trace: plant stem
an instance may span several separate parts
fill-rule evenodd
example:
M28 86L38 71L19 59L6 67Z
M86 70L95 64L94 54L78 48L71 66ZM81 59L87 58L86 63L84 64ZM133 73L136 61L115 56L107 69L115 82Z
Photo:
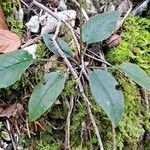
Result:
M53 43L56 48L57 48L58 52L64 60L64 61L69 69L71 73L74 77L79 88L79 90L86 104L88 113L93 126L97 137L98 139L99 146L100 150L104 150L101 138L99 132L98 128L95 121L94 117L91 110L91 104L88 99L84 92L84 89L81 81L79 77L78 76L77 71L75 70L70 62L61 49L59 45L55 39L54 37L53 39L52 38L53 42ZM46 11L47 12L59 21L60 20L69 28L73 35L73 36L75 35L72 28L68 23L61 19L53 12L43 5L38 2L37 2L34 0L33 3L34 4L40 8ZM79 47L79 53L80 51L80 45ZM57 27L57 29L58 31L59 27ZM55 32L58 33L57 31ZM76 35L75 38L76 40ZM76 43L78 44L78 42ZM78 45L76 46L78 47Z
M77 84L78 84L79 90L86 104L89 116L95 130L96 136L97 134L98 141L100 148L100 150L104 150L101 138L99 132L98 128L95 121L93 114L92 114L90 105L91 105L86 95L85 95L83 86L77 74L75 69L74 69L69 61L62 50L61 49L58 44L54 39L53 42L53 43L57 49L61 56L64 60L66 64L70 70L72 74L76 80Z
M77 46L78 51L80 52L80 46L78 42L77 38L71 25L63 19L61 18L55 13L40 3L34 0L33 0L32 4L33 4L42 9L52 16L53 17L59 22L60 21L66 25L69 29L71 32L75 42Z
M80 21L80 50L82 56L83 43L82 40L82 26L83 22L82 11L82 2L83 4L82 0L80 0L80 8L79 6L80 10L80 19L79 17Z
M113 122L111 122L112 126L112 133L113 145L113 150L116 150L116 136L115 127Z

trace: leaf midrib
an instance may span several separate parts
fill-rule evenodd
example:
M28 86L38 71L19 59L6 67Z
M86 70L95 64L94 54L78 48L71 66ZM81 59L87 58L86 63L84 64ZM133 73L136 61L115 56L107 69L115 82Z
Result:
M38 106L40 103L42 99L50 88L51 88L52 85L57 82L57 80L61 79L59 78L61 77L57 78L49 85L49 86L45 91L39 100L36 106ZM42 85L43 87L43 84Z
M104 24L108 20L111 18L112 15L109 16L107 18L104 19L104 21L99 24L99 29L102 26L102 24ZM92 31L91 33L93 33ZM96 18L96 15L95 18ZM93 36L92 37L93 37ZM93 39L93 38L92 39Z
M126 73L129 74L129 80L130 78L133 78L132 80L134 80L134 82L138 84L140 83L141 84L140 82L134 80L135 77L138 80L141 81L141 78L131 73L125 69L122 68L123 71ZM147 87L147 84L146 84L146 87ZM139 85L142 86L142 85ZM145 83L145 82L144 82ZM145 85L145 84L144 84Z
M0 71L3 70L7 69L13 66L17 66L17 65L25 62L30 61L33 59L32 58L22 61L19 62L5 67L1 68Z
M103 89L104 87L104 92L106 93L107 97L109 97L111 104L112 105L113 105L113 107L111 107L114 115L115 117L115 118L117 118L115 113L114 108L113 110L114 105L112 102L111 98L109 94L109 92L107 95L107 90L101 81L96 73L95 72L96 76L102 85ZM118 121L115 119L116 123Z

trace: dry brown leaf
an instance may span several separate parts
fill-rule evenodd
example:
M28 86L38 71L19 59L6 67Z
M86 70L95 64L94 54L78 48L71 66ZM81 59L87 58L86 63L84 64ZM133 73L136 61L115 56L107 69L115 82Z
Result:
M11 105L0 113L0 117L5 117L10 118L12 116L13 117L17 117L16 114L17 116L19 112L20 115L24 110L22 105L18 103L15 103Z
M15 34L7 30L0 29L0 53L6 53L16 50L20 47L21 43L20 38Z
M0 29L3 29L8 30L8 28L5 21L4 16L3 10L2 9L0 5Z
M109 48L116 47L121 41L121 36L117 34L112 35L110 38L109 37L106 41L107 45Z
M1 107L0 108L0 113L3 111L5 110Z
M49 60L44 66L45 68L45 72L47 72L48 73L51 68L55 68L57 65L56 60L57 62L58 57L56 55L52 55Z
M33 150L33 146L31 144L28 148L28 150Z

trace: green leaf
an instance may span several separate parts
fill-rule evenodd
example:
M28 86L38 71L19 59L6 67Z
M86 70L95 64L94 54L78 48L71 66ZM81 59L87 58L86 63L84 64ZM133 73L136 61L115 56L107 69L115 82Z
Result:
M32 54L31 56L27 51L23 50L18 50L16 51L15 51L8 53L0 55L0 88L5 88L13 84L18 80L19 80L21 76L25 71L33 62Z
M43 37L43 39L45 43L49 50L55 54L55 55L60 56L57 49L54 45L52 40L53 34L45 34ZM66 57L71 57L72 53L72 51L68 44L60 38L57 37L56 39L59 45L63 51L65 53Z
M123 63L120 67L121 70L131 79L138 84L144 88L148 90L150 90L150 78L141 68L134 64L130 63Z
M65 78L62 74L55 72L51 72L53 73L46 74L43 79L43 81L36 86L33 92L29 101L29 120L31 121L35 121L37 119L47 111L52 105L60 94L64 87L65 82Z
M119 18L119 12L117 11L114 11L110 12L105 12L107 13L98 14L90 18L89 21L88 21L83 25L82 30L82 36L83 42L86 42L90 44L91 43L99 42L104 40L110 36L115 28L118 20Z
M124 107L124 100L123 96L122 91L116 89L116 87L118 84L118 83L112 75L108 72L103 70L98 69L93 71L92 71L89 76L90 86L92 94L94 97L99 106L101 106L104 111L106 112L110 119L114 124L116 127L121 119L123 113Z

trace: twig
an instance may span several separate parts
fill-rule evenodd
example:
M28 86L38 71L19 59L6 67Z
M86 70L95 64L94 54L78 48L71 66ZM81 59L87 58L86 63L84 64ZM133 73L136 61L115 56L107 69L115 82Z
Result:
M87 14L84 8L82 7L81 6L81 10L84 16L87 21L89 20L89 16ZM79 8L80 6L80 4L75 0L70 0L77 5Z
M145 104L144 108L145 107L146 108L146 112L148 112L150 104L149 106L149 99L147 91L142 87L141 88L141 94Z
M58 23L58 25L57 25L55 33L53 37L52 36L52 40L55 40L57 37L59 33L61 25L61 20L59 20Z
M87 51L94 55L95 56L99 58L100 58L100 56L92 51L93 50L86 49L85 53Z
M70 104L68 104L69 110L66 123L66 127L65 140L65 148L66 150L70 150L70 122L71 114L73 109L74 103L74 98L72 95L70 99Z
M29 139L30 137L31 139L31 136L29 128L28 119L26 119L26 127Z
M99 59L92 56L88 54L85 53L83 54L93 59L106 64L106 65L113 66L111 64L102 59Z
M20 47L23 48L24 48L30 45L34 44L40 40L41 38L41 36L37 36L39 37L35 37L34 39L31 39L25 43L25 44Z
M72 66L70 62L65 55L64 52L63 52L58 44L55 39L53 39L53 43L56 48L57 48L58 52L64 60L64 61L70 70L71 74L73 75L75 79L77 84L78 84L79 90L86 104L89 116L95 130L96 136L97 136L100 149L101 150L105 149L103 147L102 141L100 136L99 131L94 118L93 114L92 114L90 105L91 105L86 95L85 95L83 86L76 72L77 72ZM72 28L68 23L57 16L54 12L50 10L46 7L43 5L39 3L34 0L33 3L35 5L49 13L51 15L59 21L60 20L70 29L75 40L77 45L77 47L80 53L80 46L77 40Z
M78 51L80 52L80 46L75 34L73 29L71 25L67 22L61 18L55 13L40 3L34 0L33 0L32 4L33 4L42 9L48 13L52 16L57 20L60 21L66 25L70 30L74 39L74 40L76 43Z
M108 62L105 60L104 53L102 51L102 50L99 51L100 59L106 61L104 62ZM102 67L103 67L107 68L106 63L102 63Z
M132 13L133 15L140 16L145 9L148 5L150 2L150 0L144 0L143 2L138 5L138 6L133 9Z
M100 136L99 131L94 118L93 114L92 114L90 105L91 105L86 95L85 95L83 86L79 78L78 77L78 76L75 70L72 66L68 59L67 58L64 53L59 46L55 40L53 40L53 43L54 45L57 49L59 53L64 60L66 64L70 70L72 74L76 80L77 84L78 84L79 90L86 104L88 112L89 115L92 123L95 130L96 136L97 134L98 141L100 148L100 150L101 150L105 149L103 147L102 141Z
M111 122L112 126L112 133L113 145L113 150L116 150L116 136L115 127L113 122Z
M121 27L124 22L124 21L130 13L132 9L132 4L130 0L126 0L128 1L129 9L124 17L120 20L119 20L115 29L113 32L114 33Z
M29 7L29 5L25 2L22 0L20 0L22 4L23 3L28 9Z
M14 150L17 150L16 145L13 138L10 127L10 124L8 119L6 119L6 127L10 137Z

